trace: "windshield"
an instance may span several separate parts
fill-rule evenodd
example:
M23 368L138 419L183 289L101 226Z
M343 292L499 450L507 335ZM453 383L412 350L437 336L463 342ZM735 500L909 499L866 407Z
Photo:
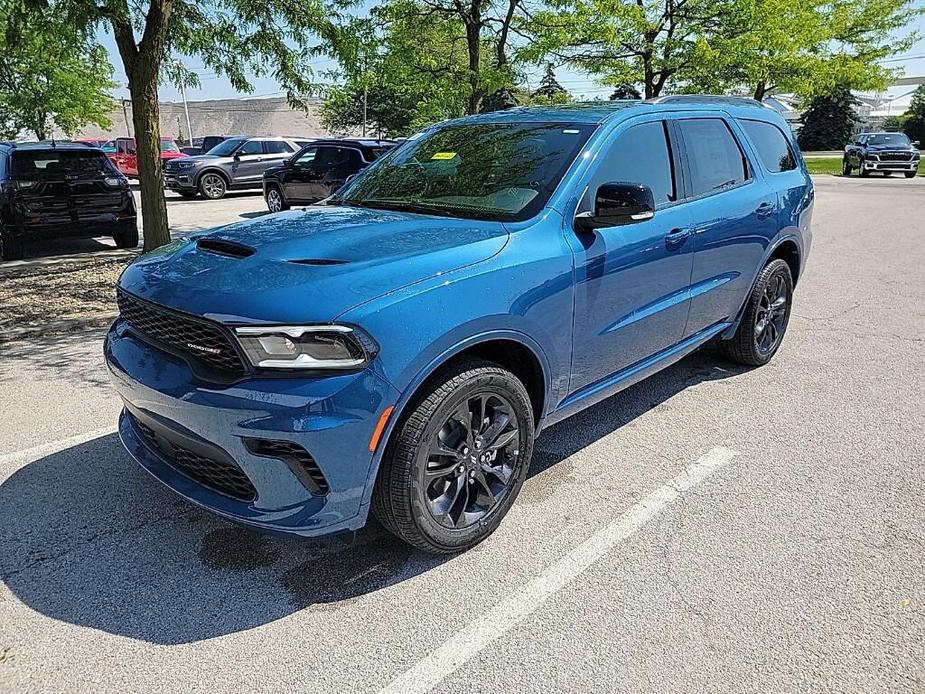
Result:
M888 133L884 134L876 134L870 136L867 143L868 145L883 146L895 146L908 147L910 144L910 140L905 134L899 133Z
M160 139L160 150L163 152L180 152L179 148L174 140L170 139Z
M534 215L545 205L564 173L588 138L594 126L583 124L525 123L511 124L485 123L442 127L408 142L390 152L331 200L331 204L351 204L376 208L397 209L449 216L510 221L526 219Z
M12 175L25 178L43 177L48 178L63 178L67 176L89 177L114 174L114 170L107 157L98 151L88 150L84 151L48 150L46 151L22 151L13 153L11 171Z
M248 140L241 138L233 138L221 142L208 151L207 150L206 154L218 156L229 156L242 144Z

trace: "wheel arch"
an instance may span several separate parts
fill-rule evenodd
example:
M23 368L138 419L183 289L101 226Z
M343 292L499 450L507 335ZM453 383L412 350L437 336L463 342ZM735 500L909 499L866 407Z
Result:
M231 183L230 176L225 171L218 167L211 167L201 170L203 171L198 172L195 180L195 184L197 188L199 187L201 180L206 174L213 173L217 174L225 181L226 187L230 187Z
M443 351L428 363L404 388L389 417L372 459L363 500L364 506L369 503L383 456L401 423L411 410L419 394L440 371L455 361L472 357L485 359L498 364L514 373L524 384L530 398L538 434L551 397L551 383L549 362L541 347L524 333L511 330L495 330L470 337Z

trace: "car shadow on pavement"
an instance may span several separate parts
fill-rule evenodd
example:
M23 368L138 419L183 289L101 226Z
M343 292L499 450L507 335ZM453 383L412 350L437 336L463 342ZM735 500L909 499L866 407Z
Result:
M115 433L51 454L20 467L0 487L0 576L19 601L47 617L157 644L189 643L254 628L304 609L337 610L354 599L429 571L448 559L421 554L390 535L373 520L359 533L312 540L272 537L226 523L190 505L156 482L128 458ZM566 421L549 428L539 439L530 475L534 477L693 384L743 372L703 352Z

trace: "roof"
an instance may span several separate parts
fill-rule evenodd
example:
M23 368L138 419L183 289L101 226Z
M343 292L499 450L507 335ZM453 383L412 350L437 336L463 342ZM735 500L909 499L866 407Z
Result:
M626 100L579 102L551 106L521 107L467 117L461 120L496 123L507 122L559 122L597 124L619 117L627 117L643 112L658 112L716 108L731 113L768 113L774 110L751 98L744 97L700 95L675 95L646 100Z
M57 141L45 141L41 142L0 142L0 146L6 147L12 150L74 150L99 152L99 149L83 142Z
M329 145L334 144L351 146L359 148L372 148L392 146L398 143L391 140L384 139L380 140L369 138L316 138L311 140L311 145L325 144Z

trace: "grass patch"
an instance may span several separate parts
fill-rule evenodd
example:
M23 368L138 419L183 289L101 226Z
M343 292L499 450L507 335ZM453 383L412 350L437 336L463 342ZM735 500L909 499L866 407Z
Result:
M842 159L839 157L810 157L804 159L808 170L810 174L841 174L842 170Z

